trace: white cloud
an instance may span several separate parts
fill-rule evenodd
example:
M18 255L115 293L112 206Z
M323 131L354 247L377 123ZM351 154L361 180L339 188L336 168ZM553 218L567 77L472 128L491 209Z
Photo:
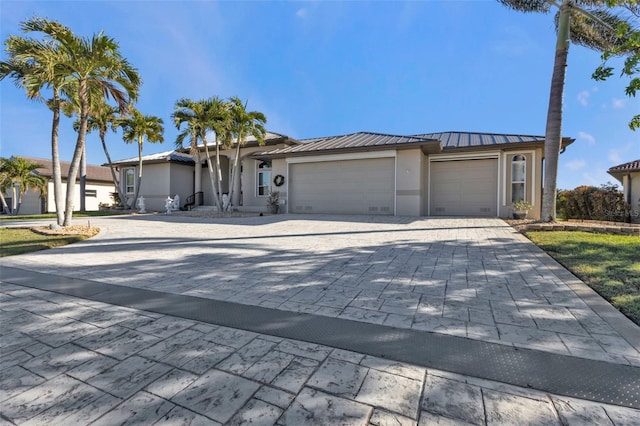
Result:
M595 138L592 135L582 131L579 131L578 134L578 138L584 140L590 145L594 145L596 141L595 142Z
M300 18L304 18L307 16L308 12L309 11L305 8L301 8L296 11L296 16Z
M581 159L577 159L569 162L565 165L565 167L573 172L575 172L585 167L586 163L585 160Z
M588 100L590 96L590 93L586 90L582 90L577 96L577 98L579 102L581 105L586 107L588 104Z
M615 149L611 149L610 151L609 149L608 159L613 163L617 164L622 163L622 158L620 154L620 150Z
M612 101L612 107L615 109L620 109L624 108L626 104L626 100L625 99L621 99L615 98Z

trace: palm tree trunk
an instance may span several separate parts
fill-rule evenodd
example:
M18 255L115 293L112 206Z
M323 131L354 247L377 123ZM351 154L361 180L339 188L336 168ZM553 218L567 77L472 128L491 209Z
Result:
M562 138L561 134L562 124L563 94L569 46L569 35L570 9L569 0L563 0L558 23L558 33L549 102L545 138L544 154L545 158L545 167L541 219L544 223L555 221L556 215L556 197L558 165Z
M8 215L10 213L9 208L7 204L6 200L2 191L1 189L0 191L0 201L2 205L2 211L6 214Z
M222 207L218 195L218 187L216 183L217 179L214 178L214 170L211 161L211 156L209 155L208 146L205 139L203 137L203 143L205 148L205 152L207 159L207 163L209 174L210 180L212 187L212 194L217 207L218 211L222 211Z
M138 179L136 183L136 188L133 199L130 205L130 208L135 208L136 202L138 198L140 190L142 178L142 172L143 162L142 158L143 136L140 134L138 142L138 154L139 158L138 171Z
M237 141L235 158L234 159L232 174L230 185L231 188L229 196L229 203L226 210L229 210L233 202L234 198L236 173L237 173L239 167L240 147L240 140L238 139Z
M67 182L64 221L63 226L70 226L73 212L75 189L75 185L81 158L84 150L88 117L89 103L88 98L87 85L85 80L79 80L78 95L80 102L80 127L78 131L78 137L72 161L69 170Z
M108 151L105 139L105 133L102 129L100 132L100 138L104 152L108 162L113 182L117 192L120 200L125 204L125 207L130 208L126 200L126 198L120 186L111 160L110 155Z
M221 200L222 192L222 175L220 161L220 155L219 142L216 134L216 179L218 183L217 204L219 206L219 210L222 211L224 207Z
M58 226L62 226L64 222L64 217L62 187L62 175L59 154L59 144L58 139L60 115L60 106L59 89L54 87L54 102L52 128L52 172L54 199L57 222Z
M80 163L80 211L85 213L86 209L86 175L87 171L86 156L86 144L84 145L82 155Z

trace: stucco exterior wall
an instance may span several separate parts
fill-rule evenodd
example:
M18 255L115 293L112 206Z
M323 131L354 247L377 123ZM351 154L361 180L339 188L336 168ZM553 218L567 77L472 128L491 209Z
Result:
M623 182L623 188L625 195L629 201L631 205L631 221L634 223L640 223L640 172L634 172L624 177Z
M427 183L423 180L424 155L420 149L414 149L410 150L398 150L396 156L396 166L395 170L396 188L396 215L403 216L419 216L423 214L424 196L423 186Z
M138 194L143 196L145 201L145 209L148 211L164 211L166 198L171 195L170 186L170 169L171 163L148 164L143 165L142 174L142 183ZM125 181L125 172L127 167L120 169L120 182L124 189ZM133 193L126 194L129 203L131 203L135 194L135 187ZM135 185L138 186L138 170L135 166Z
M194 193L194 168L192 165L176 163L170 163L170 182L169 192L174 199L177 193L180 197L180 207L184 206L187 197Z

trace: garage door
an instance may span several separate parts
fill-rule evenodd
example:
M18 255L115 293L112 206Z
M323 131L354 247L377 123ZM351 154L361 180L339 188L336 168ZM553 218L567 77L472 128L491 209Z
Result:
M350 160L289 164L289 213L356 214L375 214L394 215L394 183L395 167L393 158L378 158L374 159Z
M497 159L484 159L480 160L469 160L432 162L430 170L430 215L439 215L497 216Z

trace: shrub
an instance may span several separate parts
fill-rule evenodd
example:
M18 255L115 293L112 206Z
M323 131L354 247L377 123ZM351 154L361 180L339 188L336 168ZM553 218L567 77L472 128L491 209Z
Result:
M631 206L625 202L622 193L615 184L607 183L598 188L591 186L581 186L574 189L559 192L558 197L558 209L561 217L565 219L598 220L605 221L629 221L631 210Z

